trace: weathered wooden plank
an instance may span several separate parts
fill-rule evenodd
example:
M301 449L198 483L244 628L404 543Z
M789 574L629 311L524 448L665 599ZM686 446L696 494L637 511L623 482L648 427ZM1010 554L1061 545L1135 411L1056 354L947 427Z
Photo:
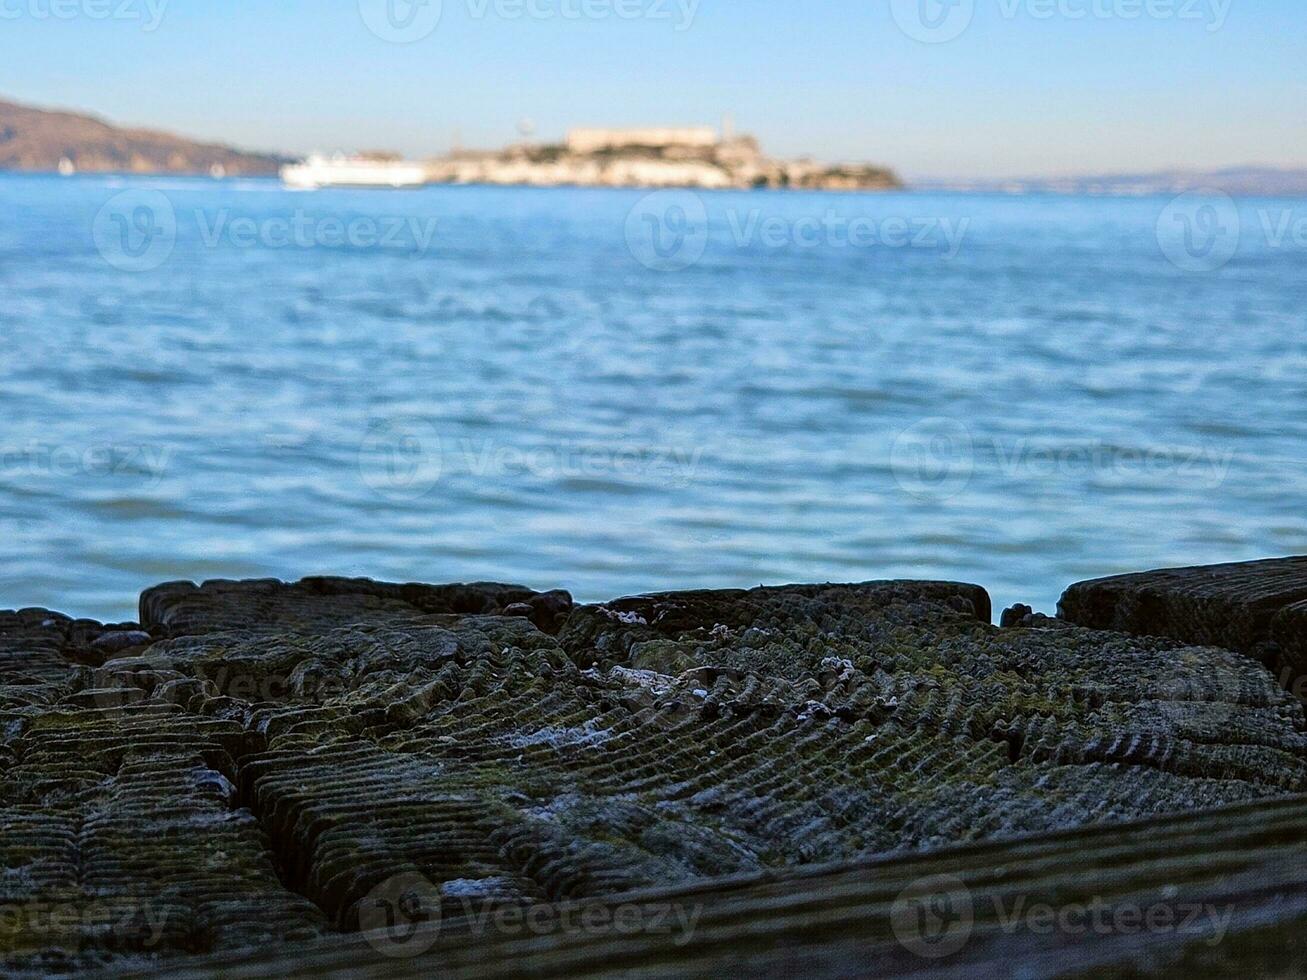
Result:
M573 608L567 595L500 586L391 585L363 580L309 579L299 583L172 583L142 598L143 626L105 627L39 611L0 617L0 898L15 898L22 933L3 934L10 910L0 901L0 964L10 973L82 968L158 970L189 954L267 957L267 944L303 941L304 963L351 948L360 969L387 957L371 943L313 939L329 929L373 931L379 916L432 907L446 927L430 941L450 970L473 973L760 972L789 966L824 976L864 961L887 973L910 974L942 965L894 930L913 881L945 872L959 878L973 907L964 961L989 966L1018 953L1031 968L1096 963L1087 949L1035 929L1007 929L991 896L1077 895L1084 881L1125 903L1153 888L1225 889L1247 906L1246 929L1283 926L1285 909L1256 897L1298 875L1300 828L1277 801L1307 790L1307 737L1302 710L1258 663L1228 649L1086 629L1033 616L1005 631L992 627L986 592L968 584L888 582L656 594ZM1202 879L1190 831L1134 830L1064 842L1061 832L1256 800L1266 809L1229 811L1200 836L1218 840L1219 879ZM651 927L663 895L705 895L685 943L649 928L620 932L617 911ZM106 928L89 921L98 895L137 901L158 929ZM609 920L608 931L563 926L524 935L520 916L561 916L579 906ZM1124 931L1093 946L1136 964L1154 953L1154 940ZM80 916L70 929L52 930L43 911L53 905ZM519 916L486 932L485 914ZM1138 833L1153 842L1150 853L1129 850Z
M1065 593L1059 605L1060 616L1073 623L1090 628L1169 637L1193 643L1222 646L1255 656L1263 656L1277 615L1290 606L1307 600L1307 556L1271 560L1162 570L1103 578L1073 585Z
M426 923L414 933L403 916L394 928L302 948L289 955L256 950L241 957L193 961L166 975L175 977L338 976L558 977L861 976L1207 976L1302 975L1307 966L1307 798L1299 798L1155 820L781 874L758 875L620 897L539 918L535 926L504 917Z
M1070 586L1059 604L1060 617L1078 625L1141 635L1164 636L1192 643L1222 646L1256 658L1274 672L1280 685L1307 702L1307 556L1263 561L1172 569L1104 578Z

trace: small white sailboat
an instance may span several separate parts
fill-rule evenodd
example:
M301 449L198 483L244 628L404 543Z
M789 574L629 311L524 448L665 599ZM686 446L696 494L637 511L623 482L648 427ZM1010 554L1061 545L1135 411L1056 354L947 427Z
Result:
M58 172L61 176L68 177L76 174L76 167L72 160L68 157L64 157L59 161L58 168Z
M282 180L288 187L304 189L338 186L399 188L423 186L428 182L427 165L417 162L339 155L330 158L316 155L300 163L284 166L281 171Z

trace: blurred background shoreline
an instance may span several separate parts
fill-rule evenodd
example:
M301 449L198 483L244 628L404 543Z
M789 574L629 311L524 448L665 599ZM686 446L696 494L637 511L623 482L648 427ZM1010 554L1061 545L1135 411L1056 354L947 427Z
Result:
M535 186L689 187L699 189L904 190L1128 196L1176 194L1197 190L1249 197L1307 196L1307 169L1251 165L1210 169L1174 169L1152 172L987 178L967 177L902 179L892 168L870 163L820 163L807 156L794 160L771 159L754 136L737 133L729 115L717 130L706 126L612 129L572 128L561 141L539 141L530 122L519 123L520 140L500 150L470 150L456 147L444 156L409 161L393 151L337 152L300 158L281 152L252 152L147 129L124 128L85 113L43 109L0 100L0 126L7 135L0 147L0 173L144 175L201 175L213 178L282 176L291 186L310 189L335 183L406 187L427 184L493 184Z

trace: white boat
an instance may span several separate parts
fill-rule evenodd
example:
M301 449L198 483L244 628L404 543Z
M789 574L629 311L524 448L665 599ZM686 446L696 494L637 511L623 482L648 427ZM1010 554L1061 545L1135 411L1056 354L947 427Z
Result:
M281 171L281 179L289 187L307 189L335 186L404 188L421 186L428 182L427 167L421 163L398 160L388 160L338 155L334 157L310 156L305 162L284 166Z
M58 165L58 173L64 177L76 175L76 167L72 160L67 157L62 157Z

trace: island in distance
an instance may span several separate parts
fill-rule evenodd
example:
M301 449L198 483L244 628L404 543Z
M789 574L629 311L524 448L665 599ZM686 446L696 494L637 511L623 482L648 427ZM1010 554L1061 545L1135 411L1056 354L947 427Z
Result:
M885 167L863 164L826 165L807 158L783 161L766 156L755 137L734 134L728 122L719 133L711 127L626 129L573 129L562 144L522 143L497 152L458 151L428 165L428 178L434 182L551 185L665 187L695 187L708 189L791 188L818 190L895 190L904 186L896 174Z
M522 143L497 151L455 151L442 159L405 161L392 154L374 153L357 156L313 157L301 163L276 153L253 153L149 130L120 128L90 115L39 109L0 100L0 170L55 172L165 173L222 176L272 176L282 172L291 186L416 186L429 183L473 183L594 186L734 188L773 187L844 190L888 190L903 186L892 170L858 163L830 166L807 159L784 161L765 156L754 137L718 132L710 127L619 130L573 130L562 143Z

